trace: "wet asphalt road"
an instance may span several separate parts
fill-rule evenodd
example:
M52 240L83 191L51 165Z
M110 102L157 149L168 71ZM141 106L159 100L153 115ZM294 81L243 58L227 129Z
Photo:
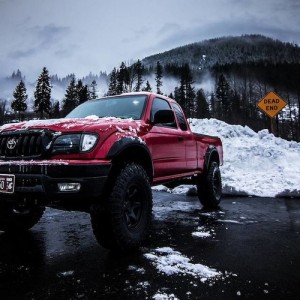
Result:
M300 295L300 199L238 198L224 198L218 211L202 211L197 198L170 194L163 192L154 192L154 215L152 236L147 245L137 252L130 254L112 253L100 247L95 240L91 229L89 215L84 213L64 212L48 208L39 223L25 235L12 237L0 232L0 299L152 299L156 295L173 295L178 299L298 299ZM202 282L201 278L186 274L167 275L159 271L144 255L159 247L170 247L189 258L194 264L203 264L224 274L216 280ZM196 237L191 234L200 227L211 235L205 238Z

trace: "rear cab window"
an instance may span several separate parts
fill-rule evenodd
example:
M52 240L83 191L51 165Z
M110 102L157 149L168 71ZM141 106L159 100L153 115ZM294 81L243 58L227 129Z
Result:
M180 107L177 103L171 103L173 109L176 115L179 125L180 129L183 131L187 131L188 129L188 128L185 117Z

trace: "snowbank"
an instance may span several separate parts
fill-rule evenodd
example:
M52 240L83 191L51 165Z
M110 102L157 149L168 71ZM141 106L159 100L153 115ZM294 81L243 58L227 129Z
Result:
M223 183L223 190L224 194L246 195L265 197L277 197L281 196L300 197L300 143L289 141L276 137L267 130L262 130L257 133L248 127L244 127L239 125L230 125L224 122L214 119L190 119L190 127L193 132L219 136L222 139L224 151L224 164L221 168ZM179 189L174 189L173 193L185 193L187 189L181 186Z

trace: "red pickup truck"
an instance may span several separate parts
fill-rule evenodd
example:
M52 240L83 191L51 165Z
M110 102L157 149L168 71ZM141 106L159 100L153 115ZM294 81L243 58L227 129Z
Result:
M126 250L138 247L147 237L151 223L152 213L152 197L151 186L158 184L175 185L185 182L196 185L200 202L206 207L217 207L221 199L222 187L219 166L223 163L222 144L220 138L192 133L180 106L173 100L164 96L146 92L144 93L129 93L86 102L78 106L64 118L49 120L35 120L13 124L7 124L0 127L0 230L10 232L27 230L36 224L42 216L46 206L67 210L78 210L90 213L93 231L99 243L105 248Z

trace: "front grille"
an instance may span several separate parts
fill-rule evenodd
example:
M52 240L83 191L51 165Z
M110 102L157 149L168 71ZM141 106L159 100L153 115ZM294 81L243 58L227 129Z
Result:
M46 147L51 141L51 135L43 130L38 130L34 131L10 132L0 134L0 157L9 159L21 159L43 157L46 153Z
M23 177L21 178L16 178L15 183L15 187L33 187L38 185L42 185L41 179L39 178Z

